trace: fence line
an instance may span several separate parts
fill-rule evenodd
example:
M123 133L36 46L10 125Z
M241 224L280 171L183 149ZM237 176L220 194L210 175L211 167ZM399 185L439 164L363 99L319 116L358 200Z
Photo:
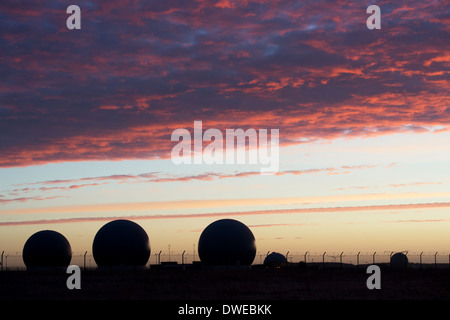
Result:
M390 258L397 251L370 252L312 252L306 251L304 252L287 252L284 254L289 263L323 264L352 265L356 266L360 265L375 264L389 264ZM152 250L146 266L162 264L169 262L180 264L191 264L195 261L200 261L198 253L190 251L176 251ZM402 251L407 256L409 264L415 265L419 267L426 266L440 266L447 265L450 269L450 252L410 252ZM12 252L7 252L3 251L1 254L0 271L13 270L22 270L26 269L21 253L16 251ZM91 251L73 253L71 263L79 266L83 268L95 268L97 267ZM253 265L263 264L266 257L270 252L257 251Z

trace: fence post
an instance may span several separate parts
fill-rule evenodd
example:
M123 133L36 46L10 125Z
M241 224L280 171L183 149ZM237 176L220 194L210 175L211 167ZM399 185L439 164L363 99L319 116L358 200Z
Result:
M4 251L2 251L1 258L1 271L3 271L3 261Z
M84 256L83 265L83 269L86 270L86 257L87 251L85 251Z
M420 269L422 269L422 260L423 250L420 254Z
M307 250L304 255L304 259L305 265L307 262L307 257L306 259L308 252ZM450 260L450 256L449 254L449 258Z
M323 269L325 266L324 258L326 253L327 252L324 252L322 256L323 258Z
M358 252L357 257L357 267L359 267L359 258L360 252Z
M341 252L340 257L340 268L342 268L342 258L343 252Z
M435 256L434 254L435 260L435 268L437 268L437 256L438 252L435 252Z
M373 264L375 264L375 260L376 250L373 254Z

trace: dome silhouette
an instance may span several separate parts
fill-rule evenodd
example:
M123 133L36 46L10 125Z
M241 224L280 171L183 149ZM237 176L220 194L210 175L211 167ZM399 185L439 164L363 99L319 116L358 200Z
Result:
M69 265L72 258L72 252L70 244L66 238L61 233L51 230L43 230L35 233L29 237L24 246L22 254L22 257L27 269L37 268L58 267L66 267Z
M403 253L399 252L392 255L390 261L392 271L393 270L399 271L400 270L406 270L407 268L408 263L408 259L406 255Z
M265 266L279 266L283 265L287 263L287 260L285 256L281 254L276 252L272 252L265 258L264 263Z
M126 266L145 266L150 256L150 244L148 236L144 229L136 223L128 220L124 220L120 219L109 222L99 229L94 239L92 248L94 260L99 267Z
M198 248L198 252L201 262L206 265L251 265L256 255L256 248L254 236L249 228L244 224L236 220L230 219L222 219L214 222L207 226L203 231L199 239Z

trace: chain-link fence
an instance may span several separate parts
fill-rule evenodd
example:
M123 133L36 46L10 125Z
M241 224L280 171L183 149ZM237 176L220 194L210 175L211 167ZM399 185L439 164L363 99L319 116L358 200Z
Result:
M191 264L195 261L199 261L198 254L194 253L180 252L165 252L160 250L156 252L152 251L146 266L170 263L177 264ZM22 258L22 254L16 251L12 252L3 251L1 256L0 267L0 271L25 270L26 268ZM92 252L88 251L83 252L73 252L70 264L77 265L83 268L88 269L97 268Z
M334 266L347 267L372 264L388 264L392 255L397 252L386 251L380 252L306 252L290 252L282 253L290 264L303 263L330 267ZM409 265L413 266L413 268L428 268L432 267L441 268L450 268L450 252L407 252L402 252L407 256ZM171 252L153 249L146 266L164 264L191 264L195 261L200 261L199 257L196 252L178 251ZM9 252L3 251L1 254L1 271L14 270L25 270L26 268L20 252ZM97 268L92 252L86 251L84 252L74 252L70 264L77 265L85 269ZM270 252L257 252L254 260L253 265L263 264L266 257Z
M307 252L309 251L303 253L297 252L295 254L287 253L287 261L291 263L301 262L308 263L327 263L340 264L355 265L380 264L389 263L392 255L398 252L393 251L373 252ZM449 266L450 262L450 252L411 252L403 251L402 253L406 255L410 264L436 264Z

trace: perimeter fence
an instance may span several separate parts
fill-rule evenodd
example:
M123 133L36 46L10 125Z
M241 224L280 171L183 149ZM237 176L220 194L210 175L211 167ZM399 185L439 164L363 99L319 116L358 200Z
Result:
M290 264L302 263L326 266L331 267L331 266L348 267L373 264L389 264L391 256L397 252L392 251L373 252L306 252L290 252L282 253ZM402 251L407 256L409 265L413 268L446 268L450 269L450 252L414 252ZM182 251L177 251L171 252L153 249L146 267L153 265L168 265L191 264L200 260L197 253ZM17 270L25 270L26 268L22 258L22 253L15 251L13 252L1 251L0 271ZM97 268L92 252L87 251L83 252L73 252L70 264L77 265L84 269L92 269ZM272 252L257 252L254 260L253 265L262 265L266 256Z

